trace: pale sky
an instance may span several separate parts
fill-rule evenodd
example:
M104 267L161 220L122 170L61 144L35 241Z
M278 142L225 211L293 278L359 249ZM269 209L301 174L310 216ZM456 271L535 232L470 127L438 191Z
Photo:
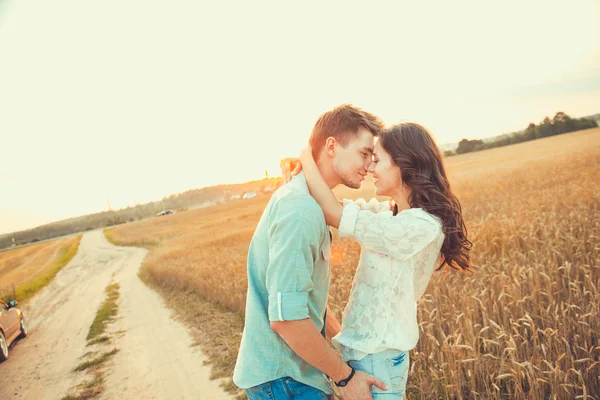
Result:
M150 201L193 188L263 178L265 169L276 175L280 158L296 155L306 143L313 123L321 113L341 103L352 103L378 115L390 124L406 118L428 125L440 144L519 130L560 110L576 117L600 112L600 1L592 0L485 2L481 1L397 2L356 2L172 1L0 0L0 234L60 219L105 210L107 197L114 208Z

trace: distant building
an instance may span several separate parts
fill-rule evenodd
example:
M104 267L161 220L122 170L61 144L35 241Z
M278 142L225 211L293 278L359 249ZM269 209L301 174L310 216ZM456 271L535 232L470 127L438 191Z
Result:
M246 192L242 197L242 199L249 199L254 198L258 195L257 194L256 192Z

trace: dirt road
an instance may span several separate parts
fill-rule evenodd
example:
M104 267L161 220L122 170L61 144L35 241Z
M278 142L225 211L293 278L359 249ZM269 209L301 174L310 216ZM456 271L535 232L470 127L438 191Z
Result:
M37 400L60 400L80 379L72 371L86 352L86 336L99 306L105 298L104 289L112 282L120 283L119 318L109 329L124 332L114 337L114 346L120 349L107 369L106 389L101 398L125 400L132 399L192 399L213 400L232 399L218 386L218 382L209 380L210 369L203 365L204 358L198 347L192 347L193 341L186 328L172 318L159 295L143 284L136 275L147 250L112 246L104 237L101 230L86 233L82 239L78 253L73 259L41 293L31 300L24 310L29 325L30 337L19 341L10 348L10 358L0 365L0 399Z

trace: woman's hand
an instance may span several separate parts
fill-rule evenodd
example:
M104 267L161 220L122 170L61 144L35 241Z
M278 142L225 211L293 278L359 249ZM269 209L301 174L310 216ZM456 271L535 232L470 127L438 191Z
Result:
M284 184L289 182L293 176L297 175L302 169L302 166L299 159L293 158L285 158L280 161L281 172L284 182Z
M284 182L284 184L289 182L292 178L292 177L297 175L301 172L303 168L302 166L310 163L314 163L314 161L311 147L307 147L301 151L300 158L285 158L280 161L281 172Z

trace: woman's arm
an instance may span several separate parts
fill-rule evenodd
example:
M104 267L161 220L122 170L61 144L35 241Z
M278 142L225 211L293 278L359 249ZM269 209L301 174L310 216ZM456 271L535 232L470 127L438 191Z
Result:
M379 213L361 209L358 204L349 203L344 206L341 222L338 233L340 237L353 237L358 241L362 248L403 260L410 258L419 252L441 235L444 234L440 223L420 209L407 209L394 216L391 211L383 211Z
M341 325L332 312L328 304L325 324L326 330L326 337L330 340L338 334L341 330Z
M330 226L338 228L342 214L342 206L322 176L313 157L311 148L306 148L301 152L300 159L310 193L320 206L325 216L326 223Z

